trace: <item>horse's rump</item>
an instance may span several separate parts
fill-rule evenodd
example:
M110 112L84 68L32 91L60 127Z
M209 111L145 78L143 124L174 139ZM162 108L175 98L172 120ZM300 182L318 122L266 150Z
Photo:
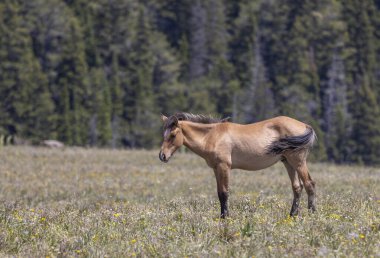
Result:
M288 150L297 151L307 149L311 147L314 143L317 137L312 127L308 127L306 132L304 134L297 136L293 136L282 138L270 144L268 148L268 154L273 154L277 155L283 153L283 152Z

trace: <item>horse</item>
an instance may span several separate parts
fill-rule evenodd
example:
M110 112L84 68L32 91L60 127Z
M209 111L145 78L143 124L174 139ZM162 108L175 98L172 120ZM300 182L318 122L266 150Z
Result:
M269 167L281 160L289 174L294 197L290 213L291 217L298 216L301 193L305 187L308 197L308 209L312 212L316 211L315 200L315 183L310 176L306 161L309 151L316 139L316 135L312 127L304 123L289 117L281 116L246 125L228 122L228 119L218 119L207 116L180 112L168 117L162 115L163 129L163 142L159 154L159 159L166 164L180 146L184 145L193 152L203 158L214 171L217 183L217 192L221 207L220 217L224 218L229 215L228 205L230 170L235 169L240 169L252 171L259 170Z

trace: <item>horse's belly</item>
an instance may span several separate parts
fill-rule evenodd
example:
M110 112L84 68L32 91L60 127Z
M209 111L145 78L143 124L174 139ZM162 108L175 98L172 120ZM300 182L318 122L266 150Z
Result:
M234 168L246 170L260 170L268 167L273 165L281 159L280 155L276 156L270 155L261 156L249 155L241 154L239 155L233 155L232 158L232 168Z

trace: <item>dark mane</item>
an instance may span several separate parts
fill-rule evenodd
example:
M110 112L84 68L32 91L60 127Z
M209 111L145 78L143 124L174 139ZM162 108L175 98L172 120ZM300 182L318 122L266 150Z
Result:
M205 124L220 123L226 122L229 120L229 116L228 118L224 118L222 119L204 115L200 114L194 114L183 112L179 112L169 117L168 118L164 126L164 130L171 127L176 121L190 121L192 122Z

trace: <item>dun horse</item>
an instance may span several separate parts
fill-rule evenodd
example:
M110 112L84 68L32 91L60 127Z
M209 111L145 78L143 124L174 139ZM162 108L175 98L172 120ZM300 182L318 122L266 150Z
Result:
M302 190L304 186L308 195L308 209L315 212L315 182L311 179L306 162L309 150L316 138L315 133L311 126L291 118L282 116L251 124L245 125L227 122L227 118L220 120L205 116L186 113L178 113L169 117L162 116L164 126L163 141L159 155L160 160L166 163L180 146L184 145L192 151L203 158L214 171L217 183L217 191L221 207L221 217L229 216L227 203L229 190L230 169L259 170L274 165L277 161L282 161L286 167L292 186L294 197L290 213L291 217L297 215L299 211L299 204Z

